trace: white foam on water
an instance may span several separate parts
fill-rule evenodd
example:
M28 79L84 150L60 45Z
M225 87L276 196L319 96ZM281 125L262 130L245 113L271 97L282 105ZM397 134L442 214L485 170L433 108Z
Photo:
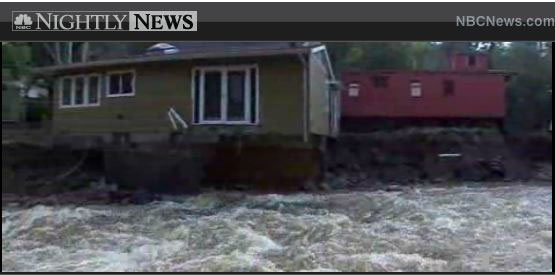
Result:
M374 254L370 255L370 264L374 267L378 267L383 269L388 272L422 272L420 271L439 272L445 270L448 262L441 260L437 260L429 258L425 258L420 255L414 254L407 254L389 253L384 254Z
M269 238L265 236L258 234L255 232L246 228L242 228L238 230L239 238L246 242L250 243L250 247L248 249L247 254L258 254L273 250L279 250L283 248Z
M315 268L317 269L305 270L300 270L297 272L302 273L338 273L342 271L334 269L319 268Z
M210 256L189 261L178 265L172 268L171 271L176 272L228 272L232 270L236 272L280 272L281 270L276 268L274 264L267 260L256 257L252 255L241 253L236 251L227 255Z
M548 244L552 244L552 231L543 231L538 234L540 238Z
M43 272L97 271L104 272L221 272L308 271L328 272L343 271L366 272L401 271L409 272L490 271L552 271L552 187L513 186L498 188L419 188L414 191L392 193L382 192L358 192L322 195L273 195L251 196L236 194L207 194L170 201L163 201L144 206L52 207L39 206L27 209L2 209L2 271Z
M37 206L26 210L17 210L7 218L7 228L14 229L3 231L3 238L5 233L6 234L12 235L22 231L28 230L34 227L48 227L62 225L78 221L85 221L93 217L101 215L108 215L109 213L105 211L94 210L85 208L72 208L66 207L62 208L58 208L42 206Z
M2 222L2 236L3 236L11 230L11 228L12 222L10 221L5 221L7 222Z
M438 229L446 229L452 231L456 231L460 226L460 222L450 218L446 217L442 217L435 219L435 221L433 222L434 226Z

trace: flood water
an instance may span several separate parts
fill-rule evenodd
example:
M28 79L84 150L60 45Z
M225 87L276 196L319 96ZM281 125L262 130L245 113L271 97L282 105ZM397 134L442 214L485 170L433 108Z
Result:
M154 203L142 206L36 207L28 209L2 209L2 271L55 272L71 271L218 272L311 271L344 271L367 272L400 271L414 272L421 271L552 271L552 187L513 186L494 188L461 188L438 189L421 188L397 193L375 192L370 193L358 192L323 195L276 195L250 196L235 194L209 194Z

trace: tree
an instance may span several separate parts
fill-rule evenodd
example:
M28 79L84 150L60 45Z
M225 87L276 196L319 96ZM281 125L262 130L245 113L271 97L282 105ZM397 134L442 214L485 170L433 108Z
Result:
M29 43L33 50L33 58L36 62L36 66L42 66L57 65L84 62L108 58L123 57L136 54L143 51L155 42L129 42L125 43L103 42L35 42Z
M546 50L542 42L513 42L507 47L502 49L498 49L494 55L495 65L495 69L506 70L517 74L508 84L508 105L507 130L513 134L521 134L544 129L546 127L552 112L551 97L547 92L552 86L552 59L551 54L545 54Z
M65 64L79 62L85 62L88 60L89 52L89 42L45 42L40 45L44 47L49 56L52 63L57 65L61 64Z
M2 43L2 119L9 121L18 121L24 117L25 113L24 103L21 92L25 87L29 80L29 73L31 66L31 53L30 49L26 43Z
M434 69L436 63L431 63L432 58L430 58L433 54L435 50L435 46L429 42L411 42L409 49L409 57L411 60L411 68L415 70L424 69Z
M328 43L329 51L337 70L340 71L347 68L356 69L365 69L369 70L386 69L407 69L411 68L411 57L409 53L410 43L404 42L375 42L371 43L357 42L349 43Z
M31 50L27 43L2 43L2 68L6 73L10 78L19 80L23 78L28 75L30 68L33 67ZM4 78L4 72L3 75Z

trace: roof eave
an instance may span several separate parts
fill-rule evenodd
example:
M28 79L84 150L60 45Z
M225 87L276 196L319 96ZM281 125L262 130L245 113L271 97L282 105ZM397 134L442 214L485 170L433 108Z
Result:
M32 74L39 76L47 76L61 74L68 71L77 70L98 68L125 65L131 65L156 62L166 62L186 60L205 59L227 58L234 57L263 57L268 56L291 55L306 53L310 53L311 47L307 47L305 48L284 49L262 50L258 50L239 52L223 52L201 53L185 53L168 55L146 56L142 56L134 58L119 59L95 61L84 63L79 63L58 65L35 68L32 70Z
M463 70L421 70L399 69L394 69L390 70L386 69L379 70L349 69L344 71L344 73L351 74L393 74L404 73L427 74L491 74L512 75L516 75L519 73L515 72L502 70L487 70L483 71Z

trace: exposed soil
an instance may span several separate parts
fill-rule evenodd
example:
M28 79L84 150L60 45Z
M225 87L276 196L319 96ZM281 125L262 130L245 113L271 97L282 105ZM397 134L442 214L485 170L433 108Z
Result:
M540 176L538 170L545 170L545 166L551 166L552 154L552 140L550 135L534 135L526 137L508 139L495 130L473 129L454 129L430 128L428 129L408 129L390 132L378 132L370 134L348 135L342 136L330 146L329 163L326 178L335 180L332 184L352 187L362 184L396 184L405 185L427 183L462 182L483 182L548 180L546 175Z
M295 151L298 157L273 154L269 150L248 154L240 158L243 164L256 163L250 171L242 171L238 162L233 164L233 158L224 158L226 165L204 165L205 169L216 169L199 173L206 178L222 177L221 170L226 170L225 176L231 178L238 175L245 178L241 181L229 181L197 186L191 195L212 190L237 191L257 193L326 192L341 190L396 191L413 186L455 186L459 185L488 186L531 182L551 185L552 179L552 149L551 136L535 135L523 138L506 139L499 132L477 129L407 129L393 132L378 132L370 134L344 136L330 143L326 164L327 168L323 180L301 180L304 173L315 179L315 170L310 152ZM78 204L138 204L147 203L159 198L158 194L178 194L188 176L196 169L180 170L179 177L172 179L173 173L165 173L155 165L143 166L141 174L128 167L105 169L105 157L114 158L101 152L72 151L64 148L44 148L11 144L2 146L2 183L3 205L16 204L24 206ZM108 175L110 170L119 170L129 174L135 173L138 180L119 184ZM150 159L133 153L131 157L139 164ZM170 155L166 161L172 165L182 165ZM164 180L155 181L158 174L164 176ZM149 189L148 184L154 184L159 189ZM287 177L286 173L294 173L295 177ZM222 155L232 155L227 150ZM287 164L280 169L279 163ZM181 188L171 188L172 184ZM259 185L264 188L252 188Z

